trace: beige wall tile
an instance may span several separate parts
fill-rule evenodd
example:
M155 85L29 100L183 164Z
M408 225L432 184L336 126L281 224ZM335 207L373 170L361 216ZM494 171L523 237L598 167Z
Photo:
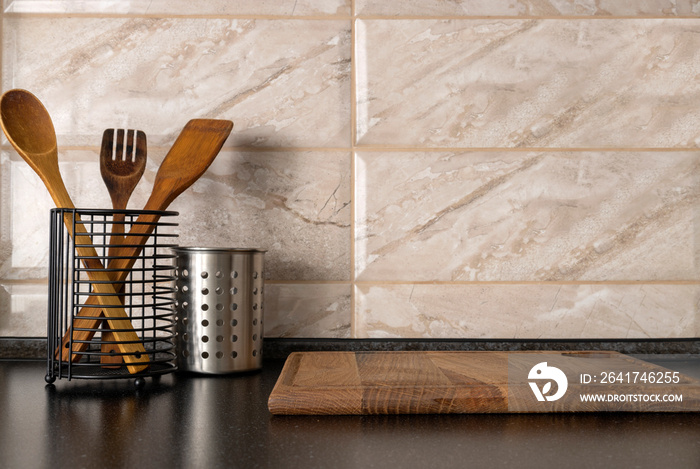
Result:
M342 152L240 152L223 151L200 180L178 197L168 209L179 211L178 224L179 244L197 246L250 247L267 249L266 270L273 280L349 280L350 272L350 154ZM48 264L49 211L54 205L42 182L23 160L13 152L2 152L2 171L9 173L10 184L2 187L2 206L0 212L7 222L2 224L0 243L0 279L46 279ZM67 150L60 153L60 169L75 205L81 208L111 208L111 202L99 172L98 151ZM166 151L161 149L150 149L146 172L130 199L129 209L142 209L148 199L156 173Z
M235 152L225 151L220 154L204 176L174 202L171 208L180 212L180 244L200 246L255 247L268 250L265 260L267 274L274 280L350 280L350 251L351 223L350 154L345 152Z
M694 33L700 26L700 20L647 20L627 19L605 20L365 20L357 21L356 69L357 77L357 139L360 145L406 145L442 147L608 147L697 147L700 143L700 113L696 104L700 98L700 84L694 78L700 72L700 36Z
M667 16L700 15L700 2L696 0L398 0L394 1L376 0L356 0L356 13L362 15L410 16L415 15L468 16L556 16L560 15L583 16Z
M391 152L359 153L356 162L356 276L361 281L540 281L563 280L698 280L700 219L698 214L700 156L695 152L501 152L419 153Z
M330 338L350 338L351 326L351 304L352 286L348 284L280 284L270 283L265 286L265 321L264 328L266 337L288 337L303 338L307 337Z
M590 338L666 338L695 337L698 333L698 301L700 297L700 285L446 285L406 284L381 286L359 285L356 290L355 336L361 338L481 338L485 339Z
M19 87L35 92L51 113L61 145L99 145L103 128L128 127L145 130L154 146L170 144L189 119L199 117L233 119L235 127L228 145L346 147L350 146L350 25L349 21L281 20L249 20L189 18L51 18L22 16L5 18L3 37L3 88Z
M5 11L18 13L97 13L191 15L273 15L278 16L331 15L350 15L350 0L183 0L90 0L86 1L64 0L5 0Z
M0 281L0 337L6 336L13 337L45 337L47 333L47 300L48 290L46 282L13 284Z
M48 270L49 222L49 211L55 206L43 183L30 167L12 150L0 151L0 167L3 183L0 189L0 214L2 221L0 228L0 279L24 280L35 279L46 279ZM80 208L111 208L111 202L100 175L97 151L81 150L69 150L59 152L59 168L68 191L75 205Z

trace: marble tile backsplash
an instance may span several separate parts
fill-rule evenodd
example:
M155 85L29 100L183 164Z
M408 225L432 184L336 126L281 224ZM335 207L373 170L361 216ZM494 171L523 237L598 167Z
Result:
M650 147L694 147L698 145L700 82L696 79L700 62L700 37L697 33L698 20L672 19L579 19L413 20L357 20L356 25L357 138L359 144L467 148L496 147L611 148Z
M626 281L680 281L700 278L695 233L694 210L699 205L698 176L700 169L700 155L696 152L508 152L360 152L356 153L355 258L358 281Z
M700 324L700 0L396 0L204 0L200 1L4 0L2 14L2 89L25 88L36 94L50 111L57 132L62 174L77 207L108 208L112 205L99 173L98 157L102 131L110 127L142 129L148 136L148 166L129 207L141 208L148 198L158 166L187 120L199 117L231 119L235 127L219 156L203 177L169 207L179 212L180 245L266 248L265 334L269 337L364 338L697 338ZM40 180L3 139L0 151L0 336L45 336L49 198Z

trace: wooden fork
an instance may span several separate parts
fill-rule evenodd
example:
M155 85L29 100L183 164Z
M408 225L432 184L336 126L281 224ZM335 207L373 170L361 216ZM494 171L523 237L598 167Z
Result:
M100 169L103 180L108 189L114 210L125 210L130 196L144 173L147 157L147 143L145 133L139 130L129 130L125 133L123 129L106 129L103 134L100 156ZM110 367L120 367L123 360L120 355L112 355L119 351L114 344L115 338L108 328L106 321L102 332L101 363ZM121 213L113 213L112 224L108 252L110 258L120 255L119 245L126 241L124 226L125 215ZM114 287L119 294L123 291L123 287ZM120 300L124 305L124 296L120 295Z
M150 196L142 210L147 211L164 211L181 194L194 184L207 170L221 150L233 127L233 121L221 119L192 119L187 122L163 160L156 174ZM114 308L115 314L105 313L102 305L115 302L120 306L119 300L106 296L90 295L72 325L65 333L55 353L66 361L78 362L82 352L86 351L97 329L103 321L102 316L107 314L112 322L128 329L132 323L111 319L121 313L120 317L126 316L125 311ZM122 246L123 256L111 259L109 263L109 274L104 276L113 283L123 282L160 218L158 213L141 213L129 232L130 242ZM137 348L138 337L133 343L120 342L119 346L130 370L139 371L136 366L130 363L139 361L135 353L125 353ZM115 290L111 285L97 284L96 291L114 294ZM56 197L63 205L72 207L73 204ZM122 332L113 327L114 335ZM89 272L96 278L100 273Z

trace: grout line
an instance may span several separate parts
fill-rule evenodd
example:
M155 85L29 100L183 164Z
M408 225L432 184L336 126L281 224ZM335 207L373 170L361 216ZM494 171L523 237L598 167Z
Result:
M637 148L631 147L524 147L429 147L409 146L387 145L359 145L355 148L357 151L376 152L405 152L409 151L414 152L677 152L698 151L700 148L696 147L660 147L656 148L650 147Z
M562 20L566 21L589 20L699 20L700 16L686 15L669 16L659 15L621 15L617 16L565 15L393 15L358 15L353 11L351 15L297 15L245 14L202 14L184 13L180 14L168 12L158 13L126 12L125 13L107 12L11 12L4 12L5 17L10 18L98 18L165 18L188 19L229 19L252 20L300 20L323 21L346 21L355 19L391 21L414 20L446 21L451 20L463 21L468 20L490 20L501 21L508 20L521 21L544 20Z
M42 278L22 279L14 279L2 278L2 285L12 286L23 285L48 285L48 277L40 277ZM1 314L7 311L0 311Z
M351 147L246 147L244 146L240 147L236 146L232 147L227 147L225 146L221 149L225 150L243 152L311 152L315 151L320 152L350 152L354 149Z
M4 11L4 6L5 0L0 0L0 59L0 77L4 77L3 60L4 38L4 18L6 17L6 13Z
M221 151L250 152L264 153L273 152L414 152L443 152L447 153L484 152L535 152L564 153L573 152L582 153L591 152L600 153L611 152L661 153L670 152L699 152L700 148L696 147L678 148L680 147L636 148L623 147L615 148L600 147L572 148L538 147L528 148L519 147L515 148L507 147L432 147L351 145L350 147L247 147L243 146L223 147ZM81 150L90 151L99 150L101 146L97 145L59 145L59 150ZM352 132L354 135L356 128L356 106L351 107ZM149 149L166 151L170 149L170 145L149 145ZM0 147L6 150L13 148L6 141ZM354 95L355 90L354 85L351 91Z
M582 286L593 285L625 286L642 285L656 285L685 286L700 285L700 280L652 280L646 281L642 280L628 281L623 280L601 281L363 281L341 280L282 280L266 279L264 284L275 285L334 285L367 286L414 285L455 286L504 286L537 285L545 286L560 285ZM48 278L38 278L34 279L2 279L2 284L13 285L23 285L44 284L48 283Z
M351 114L350 123L351 127L350 138L350 145L351 149L350 160L350 195L351 199L350 204L350 230L349 234L350 250L350 278L351 282L350 303L350 338L356 338L356 289L355 285L356 277L356 245L355 241L356 217L356 162L355 154L357 119L357 93L356 70L356 19L351 20L351 49L350 92ZM351 13L354 18L356 15L356 0L351 0Z
M327 285L351 285L353 281L347 280L275 280L271 279L269 280L265 279L265 284L276 285L320 285L318 284Z
M352 148L334 147L246 147L228 147L224 146L221 151L250 152L264 153L275 152L340 152L347 153L352 151ZM72 151L99 151L101 147L97 144L95 145L59 145L59 151L69 150ZM168 151L172 145L149 145L149 150ZM12 146L6 142L0 145L3 150L11 150Z
M456 280L434 281L386 280L276 280L266 280L266 283L289 284L350 284L354 283L360 285L700 285L700 279L696 280L503 280L481 281Z
M614 286L633 285L700 285L700 280L597 280L576 280L528 281L392 281L355 281L356 286L373 285L430 285L443 286L447 285L468 286L497 286L520 285L577 285L581 286L588 285L610 285Z
M140 13L88 12L6 12L5 16L9 18L16 18L20 19L29 18L54 18L115 19L203 19L244 20L300 20L323 21L349 21L353 17L346 15L301 15L297 16L285 15L243 14L191 14L185 13L181 14L165 13Z
M10 208L10 203L6 202L9 198L11 187L11 177L8 166L12 167L7 163L0 167L0 184L3 184L0 188L0 222L2 222L2 226L0 226L0 241L11 247L11 232L12 221L14 217ZM0 0L0 93L5 93L4 53L4 36L5 0ZM4 132L0 132L0 149L7 147L12 148ZM13 155L10 151L10 159ZM3 278L3 283L7 280Z
M384 15L357 15L355 18L365 20L433 20L437 21L450 20L558 20L619 20L654 19L658 20L673 19L700 19L699 16L686 15L674 16L652 15L622 15L616 16L566 15L398 15L394 16Z

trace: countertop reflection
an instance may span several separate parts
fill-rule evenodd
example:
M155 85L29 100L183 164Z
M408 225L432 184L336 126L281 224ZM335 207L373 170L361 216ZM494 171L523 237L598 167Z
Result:
M136 391L131 380L98 381L80 380L58 380L53 387L44 385L45 363L38 361L0 361L0 468L77 467L191 467L195 468L238 467L335 467L534 467L700 467L700 414L554 414L291 417L271 416L267 409L267 400L284 362L267 361L262 372L235 376L166 375L157 380L148 379L145 389Z

